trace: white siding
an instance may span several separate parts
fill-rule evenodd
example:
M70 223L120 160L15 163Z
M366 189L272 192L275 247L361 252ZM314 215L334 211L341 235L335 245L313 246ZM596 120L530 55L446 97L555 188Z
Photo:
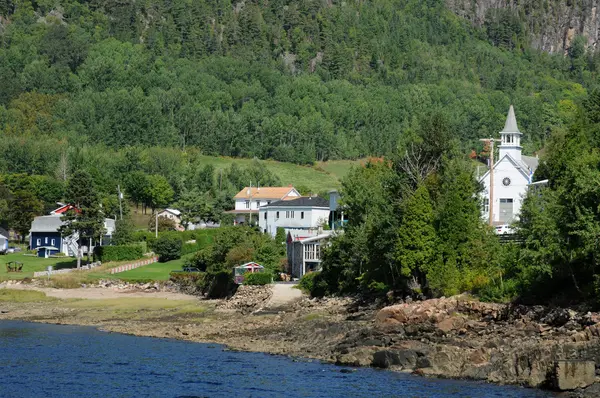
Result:
M264 232L275 236L278 228L282 227L286 229L286 232L291 231L303 234L309 233L312 228L316 231L322 220L328 221L329 215L329 209L291 206L289 207L281 207L261 208L259 214L259 228ZM279 217L276 216L279 211ZM301 217L304 212L304 218Z
M518 218L523 200L528 188L529 181L507 157L503 157L501 161L497 163L494 169L494 189L493 210L494 222L500 221L500 199L513 199L513 222ZM484 187L482 194L483 198L489 198L489 189L490 177L488 173L482 180ZM505 178L510 178L510 185L507 186L502 183ZM482 217L486 219L489 217L489 213L482 213ZM525 169L525 173L529 172Z

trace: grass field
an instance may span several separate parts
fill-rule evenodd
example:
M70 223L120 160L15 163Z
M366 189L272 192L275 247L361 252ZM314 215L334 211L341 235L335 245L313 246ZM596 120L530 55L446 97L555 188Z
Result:
M336 189L340 187L340 181L348 172L352 166L360 164L359 161L342 160L338 161L319 162L314 166L303 166L295 164L268 160L263 161L267 168L280 178L282 185L304 186L316 193ZM234 162L240 166L245 167L251 164L253 160L249 159L205 156L201 156L200 159L204 162L212 164L218 170L227 168Z
M53 265L54 269L71 268L76 267L76 260L68 257L62 258L48 258L48 259L30 255L26 255L23 253L15 253L0 256L0 280L15 279L32 278L34 272L46 270L47 266ZM23 267L22 272L7 272L7 268L5 264L10 261L17 261L23 263Z
M180 259L171 261L164 263L159 263L159 262L151 264L132 270L112 275L112 277L127 281L132 280L146 280L163 281L169 279L169 273L174 270L180 270L185 261L188 256L187 256Z

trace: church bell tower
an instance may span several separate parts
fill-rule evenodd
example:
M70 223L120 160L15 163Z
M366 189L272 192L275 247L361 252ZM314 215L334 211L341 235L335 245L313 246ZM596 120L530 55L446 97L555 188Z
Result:
M520 162L521 160L521 154L522 148L520 145L520 141L522 134L518 128L513 106L511 104L509 110L504 128L500 133L501 138L501 142L499 146L499 159L501 159L507 154L511 156L515 161Z

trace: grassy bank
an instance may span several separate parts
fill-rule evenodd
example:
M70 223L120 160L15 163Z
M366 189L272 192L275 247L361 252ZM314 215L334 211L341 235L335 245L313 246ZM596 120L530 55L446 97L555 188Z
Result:
M34 272L42 271L46 270L48 266L52 266L55 270L60 269L76 267L76 260L68 257L60 258L41 258L33 255L29 255L22 253L14 253L0 256L0 280L32 278ZM8 272L5 264L11 261L16 261L24 264L21 272Z

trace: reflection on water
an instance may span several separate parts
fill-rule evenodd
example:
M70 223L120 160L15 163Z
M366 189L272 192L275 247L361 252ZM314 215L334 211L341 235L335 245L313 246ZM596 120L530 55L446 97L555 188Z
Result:
M390 372L363 368L348 372L343 368L308 360L294 361L287 358L257 353L246 353L223 350L221 346L184 342L175 340L139 337L103 332L87 327L49 325L7 321L0 321L0 350L2 361L0 376L0 397L9 397L274 397L474 397L549 397L548 393L514 387L500 387L481 383L428 379Z

